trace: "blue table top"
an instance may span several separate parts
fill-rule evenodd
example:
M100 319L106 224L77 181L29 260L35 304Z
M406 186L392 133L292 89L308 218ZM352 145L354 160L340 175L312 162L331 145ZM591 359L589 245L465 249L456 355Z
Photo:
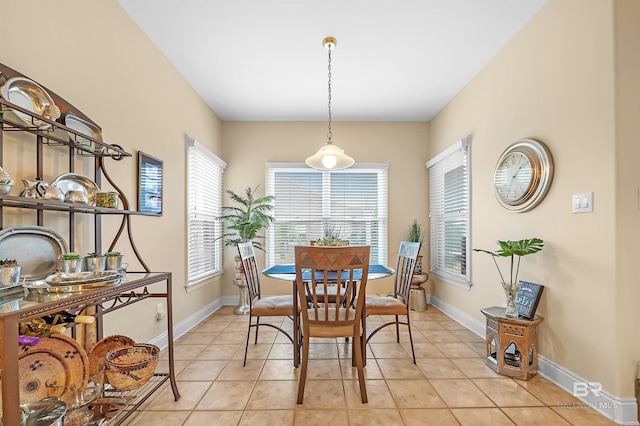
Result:
M282 264L278 265L275 265L262 271L263 275L271 278L283 280L294 281L296 276L295 271L295 264ZM369 267L368 280L380 279L394 274L394 270L383 265L377 264L371 264ZM355 280L361 280L362 276L362 270L354 270L354 276ZM311 278L310 272L303 273L303 279L306 280Z

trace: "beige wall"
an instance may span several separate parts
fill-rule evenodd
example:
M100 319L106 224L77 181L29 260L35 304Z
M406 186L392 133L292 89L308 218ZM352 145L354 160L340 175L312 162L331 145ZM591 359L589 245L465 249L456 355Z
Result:
M427 174L425 164L428 158L428 123L416 123L333 122L333 142L359 162L389 162L389 229L389 264L394 266L400 241L414 218L427 225ZM260 194L264 194L265 161L304 161L326 142L327 123L308 122L224 122L223 127L223 157L229 165L225 174L225 187L238 192L261 183ZM290 290L291 284L264 279L265 292L274 293ZM370 283L369 290L373 292L388 292L392 283L386 279ZM225 270L233 271L232 259L234 251L227 248L225 259ZM225 294L234 294L238 290L232 287L230 274L225 274ZM264 257L258 252L258 259L264 266Z
M616 363L620 367L616 378L619 388L628 389L633 377L640 378L640 370L637 370L640 359L640 340L638 336L638 305L640 301L640 287L638 283L638 241L640 241L640 168L637 164L640 154L640 145L638 138L640 131L640 53L640 2L633 0L616 0L614 20L615 24L614 43L615 67L616 120L615 124L616 138L616 232L617 243L615 268L618 272L615 313L617 350Z
M431 123L430 150L435 154L467 132L472 134L472 247L496 249L495 240L539 237L546 241L542 253L523 258L520 278L546 285L538 313L545 317L538 334L540 354L587 380L602 383L605 389L619 397L633 397L631 363L640 356L637 343L621 343L626 340L637 340L637 330L625 323L634 321L632 306L638 302L637 277L630 268L637 259L637 167L624 172L616 164L638 157L637 144L630 136L637 134L637 89L623 101L615 99L638 74L637 52L634 68L614 74L613 2L600 0L551 0L522 30L456 97ZM499 155L510 144L521 138L534 138L545 142L551 150L556 168L554 180L546 199L533 211L522 213L510 213L499 206L492 192L492 173ZM484 322L479 309L504 302L496 269L489 257L472 253L473 288L467 293L440 281L434 288L437 297ZM594 195L594 213L571 214L571 194L592 191ZM637 29L631 33L620 31L619 65L630 52L630 42L638 40ZM626 1L626 9L635 8L635 19L622 12L625 30L637 22L637 6ZM630 125L631 113L618 122L614 116L615 108L635 113L634 125ZM635 227L622 244L620 236L629 226ZM626 268L618 255L628 250ZM620 190L628 194L622 202ZM623 301L631 293L637 297Z
M118 163L107 159L107 168L136 209L136 190L137 150L143 151L164 161L164 214L162 218L132 217L135 244L152 270L174 272L174 322L179 322L220 297L220 285L210 285L188 294L184 291L186 250L185 237L185 135L189 134L219 154L221 150L221 125L218 119L115 1L88 2L81 0L58 2L0 0L2 17L8 17L0 27L0 61L40 83L69 101L102 127L104 139L108 143L120 145L134 155ZM143 341L156 337L166 329L162 322L155 323L155 304L160 300L152 300L109 315L106 332L119 332ZM34 177L33 137L21 135L7 138L6 148L11 155L5 157L2 165L14 178ZM65 158L60 149L47 149L45 180L51 180L64 171ZM92 216L78 219L79 236L75 250L84 253L91 251ZM65 229L66 218L54 213L47 213L45 226ZM125 253L131 269L139 269L125 237L115 248ZM103 236L106 245L115 234L115 226L120 224L113 218L106 218ZM91 175L92 161L78 159L75 172ZM18 223L34 223L35 215L30 210L13 219ZM18 195L21 185L19 179L12 193Z

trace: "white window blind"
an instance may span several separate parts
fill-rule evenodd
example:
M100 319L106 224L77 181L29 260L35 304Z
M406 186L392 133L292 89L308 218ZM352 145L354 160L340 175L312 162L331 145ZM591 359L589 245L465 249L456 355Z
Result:
M319 239L329 232L337 232L341 239L348 240L350 245L371 245L371 263L380 264L387 264L387 177L388 163L359 163L347 169L338 171L324 171L311 169L302 163L268 163L266 182L266 194L275 196L274 222L267 230L266 249L267 253L266 266L294 262L294 245L309 244L311 240Z
M193 139L187 137L187 163L188 175L187 179L188 207L188 286L222 271L222 238L223 226L222 221L215 219L222 214L223 192L223 176L226 163L201 144Z
M461 140L426 163L429 170L430 192L430 266L432 274L441 280L466 289L470 288L470 183L469 156L470 136Z

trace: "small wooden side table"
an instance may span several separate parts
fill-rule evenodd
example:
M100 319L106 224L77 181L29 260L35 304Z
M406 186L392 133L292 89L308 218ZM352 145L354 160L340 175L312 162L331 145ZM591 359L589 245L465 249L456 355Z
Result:
M486 345L487 351L486 364L499 374L527 381L537 373L537 326L544 318L536 315L531 321L524 318L514 319L506 317L505 308L497 307L491 307L480 310L486 316Z
M416 311L423 311L427 310L427 306L426 291L422 286L422 284L429 280L429 275L425 273L419 274L414 274L412 278L411 287L410 285L409 305L410 309Z

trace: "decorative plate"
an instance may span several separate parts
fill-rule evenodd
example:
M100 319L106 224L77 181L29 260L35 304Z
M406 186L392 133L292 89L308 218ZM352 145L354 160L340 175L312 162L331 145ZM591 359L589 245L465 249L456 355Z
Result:
M70 337L63 334L50 334L52 335L40 337L39 343L35 346L22 346L21 349L25 354L34 351L55 354L61 358L65 365L69 379L67 383L71 384L88 379L89 375L89 363L88 356L85 350L77 341Z
M135 341L127 336L117 335L113 335L104 338L99 341L90 349L89 354L90 374L93 375L99 372L106 364L106 359L105 357L108 352L124 347L135 345Z
M57 267L57 260L62 255L68 253L68 247L63 237L56 232L48 228L37 226L14 226L0 231L0 259L16 259L21 266L21 280L25 278L27 283L43 279L56 271Z
M68 132L71 141L75 143L83 149L90 152L100 154L104 149L104 147L96 144L88 139L82 138L79 134L85 135L99 141L103 141L101 130L94 124L78 117L71 113L65 113L61 119L63 124L76 132L74 133Z
M20 392L20 404L24 403L38 401L48 396L48 391L45 385L46 380L54 380L61 384L65 384L70 383L70 373L64 359L64 354L53 352L46 348L40 348L40 342L38 345L31 347L21 347L21 349L27 348L31 349L24 352L19 355L18 364L19 384Z
M84 191L87 195L89 200L88 205L91 206L96 206L96 193L100 190L96 183L87 177L86 176L74 173L67 173L59 176L51 183L54 184L64 193L70 190L79 190Z
M60 111L49 94L39 85L32 80L22 77L14 77L7 80L0 90L3 98L8 101L35 114L54 121L60 117ZM47 129L51 127L49 123L36 119L29 115L15 110L10 110L17 116L20 121L29 126L35 126L41 129Z

